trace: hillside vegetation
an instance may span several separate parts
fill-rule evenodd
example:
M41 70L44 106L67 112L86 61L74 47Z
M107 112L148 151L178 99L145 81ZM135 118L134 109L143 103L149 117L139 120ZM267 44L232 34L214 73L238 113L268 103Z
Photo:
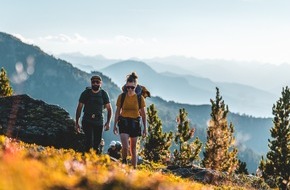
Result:
M229 185L217 186L207 185L195 182L187 179L183 179L170 174L163 174L161 166L157 167L149 167L145 165L139 165L137 170L133 170L129 166L114 162L106 155L98 156L92 152L84 154L79 153L69 149L56 149L52 147L44 147L33 144L28 144L10 139L4 136L0 136L0 187L4 189L15 190L21 189L25 190L32 189L92 189L108 190L110 189L123 190L154 190L152 189L164 190L179 189L177 190L196 189L235 189L239 190L246 189L254 189L249 187L227 186Z

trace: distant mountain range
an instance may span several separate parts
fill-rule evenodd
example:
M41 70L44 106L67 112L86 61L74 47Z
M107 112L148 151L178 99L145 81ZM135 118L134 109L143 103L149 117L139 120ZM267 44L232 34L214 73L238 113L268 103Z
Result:
M169 101L173 101L181 103L198 104L209 104L211 99L215 97L216 87L218 87L225 101L229 105L230 111L238 113L256 116L270 116L273 103L276 101L275 96L268 92L249 86L236 83L214 82L207 78L204 78L191 75L182 75L168 72L162 73L158 73L142 61L134 61L130 60L128 61L124 61L113 64L101 70L102 73L110 77L118 86L122 86L124 84L125 76L135 70L139 76L139 83L144 85L149 88L154 96L159 96Z
M164 75L177 78L182 79L184 85L189 87L182 96L173 96L166 93L155 88L155 94L165 99L183 103L196 104L208 104L210 98L212 98L215 92L215 87L219 87L222 94L225 100L230 106L230 110L237 113L263 117L272 117L272 106L280 96L283 87L290 85L290 78L288 74L290 71L290 65L286 64L278 65L264 64L256 62L243 62L219 60L203 60L178 56L171 56L173 57L157 58L143 60L133 59L130 61L142 62L150 67L149 72L146 76L150 79L150 74L156 75L156 72L161 78ZM78 53L72 54L58 55L74 64L80 66L79 68L87 71L100 70L105 73L109 74L113 64L124 61L107 59L102 56L89 57ZM119 82L122 77L120 74L112 75L112 80L119 85ZM85 63L91 65L91 68L81 65ZM130 70L136 69L138 73L141 71L136 66ZM150 86L151 81L146 81L146 85ZM168 84L170 81L165 80Z
M121 61L122 60L108 59L101 55L91 56L86 56L80 53L76 52L74 53L65 53L57 55L56 56L71 63L75 66L86 72L90 73L91 71L98 70L102 69L114 63Z
M194 79L170 73L157 73L153 69L143 62L129 61L119 62L103 69L103 73L96 71L89 73L83 71L75 67L70 63L47 54L36 46L25 44L18 39L11 35L0 32L0 66L5 68L11 81L11 84L16 94L27 94L36 99L40 99L50 104L56 104L67 110L73 118L80 93L90 84L90 78L92 74L100 74L103 78L104 83L103 88L108 91L114 110L117 97L121 92L119 85L124 84L126 75L138 68L137 72L140 77L140 83L145 84L152 93L153 97L145 99L147 105L154 104L158 110L158 114L162 121L164 131L171 131L175 132L176 125L175 120L178 114L179 109L185 108L188 113L188 117L192 126L196 127L196 134L204 143L206 139L206 133L207 123L210 118L211 107L209 104L209 98L215 98L215 84L208 79L198 77ZM228 118L229 122L233 122L235 128L236 142L239 147L240 152L239 157L246 162L248 167L251 172L255 171L260 158L259 154L263 154L268 150L267 145L267 141L270 136L269 130L272 125L271 118L259 118L247 115L229 113ZM185 104L164 100L160 92L162 92L167 98L178 97L187 93L195 100L192 104ZM204 93L208 103L201 105L192 105L198 100L204 100L196 95L198 91ZM118 138L111 131L103 135L107 143ZM189 92L186 91L195 87L197 90L197 92ZM111 75L106 75L105 72L115 72ZM221 95L224 95L223 90L221 90ZM195 82L202 85L194 85ZM227 99L224 103L229 104ZM211 85L208 89L206 85ZM265 95L262 91L257 91ZM226 85L225 89L230 88ZM242 86L240 88L247 88Z
M183 75L192 75L198 77L207 78L216 82L220 82L237 83L254 87L271 93L276 95L276 97L280 95L282 88L290 85L290 78L288 73L290 72L290 63L285 63L277 65L252 61L219 60L211 59L198 59L190 57L178 56L171 56L167 57L159 57L148 59L131 58L130 60L142 61L159 73L168 72ZM78 65L80 69L84 69L88 72L102 69L114 63L125 60L107 59L101 55L95 56L88 56L77 53L67 53L58 55L57 56L68 61L74 65ZM86 65L90 65L90 68L86 68Z
M290 84L290 78L288 74L290 71L290 63L285 63L280 65L276 65L265 63L245 61L223 60L209 60L192 58L188 58L180 56L170 56L172 57L156 58L142 60L154 69L163 72L167 71L176 73L184 75L187 74L208 78L214 81L221 82L239 83L242 84L247 85L270 92L273 94L280 95L282 88Z

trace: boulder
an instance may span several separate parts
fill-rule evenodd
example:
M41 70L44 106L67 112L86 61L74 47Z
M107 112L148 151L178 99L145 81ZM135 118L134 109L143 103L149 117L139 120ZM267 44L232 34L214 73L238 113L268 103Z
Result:
M228 173L224 172L217 171L210 169L200 167L196 165L182 166L184 167L172 165L174 166L169 166L165 169L163 169L164 174L165 173L171 173L177 176L179 176L183 178L187 178L191 180L197 181L206 184L211 184L217 186L228 185L232 185L244 187L247 189L257 189L270 190L271 188L265 183L263 179L256 176L251 175L237 174L233 174L229 175Z
M223 173L208 169L199 167L194 165L190 166L182 166L184 167L176 166L169 166L163 171L172 173L175 175L179 176L183 178L189 178L194 180L197 181L208 184L219 185L223 183L226 175L223 174Z
M77 151L84 151L84 135L75 132L75 122L69 115L69 113L62 108L56 105L51 105L40 100L36 100L25 94L23 95L18 95L7 97L0 97L0 133L9 137L17 139L27 143L33 143L44 146L53 146L56 148L71 148Z

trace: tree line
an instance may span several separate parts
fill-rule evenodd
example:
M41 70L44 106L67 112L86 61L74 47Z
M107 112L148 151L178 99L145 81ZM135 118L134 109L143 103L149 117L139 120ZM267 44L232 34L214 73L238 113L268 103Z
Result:
M195 127L190 127L190 122L187 117L188 112L183 108L179 110L179 114L176 119L177 126L175 132L163 132L162 127L162 122L158 116L157 110L153 104L147 108L148 134L144 141L141 153L146 160L164 164L171 164L179 166L185 166L197 164L203 167L222 172L226 172L230 174L237 173L241 173L248 174L245 163L237 159L238 150L235 145L234 128L233 123L228 123L227 119L227 115L229 111L228 107L224 102L218 88L216 88L216 98L210 100L211 104L211 118L208 123L207 134L207 139L204 148L202 161L199 156L202 150L202 143L197 136L194 138ZM273 126L270 130L272 139L268 139L268 144L269 150L265 158L262 156L258 170L259 177L263 178L270 187L284 189L290 188L290 97L290 90L287 85L282 91L281 96L271 110L274 116L273 121ZM0 75L0 97L12 96L13 92L7 73L4 68L1 68ZM175 146L176 147L172 153L170 149L174 140Z
M180 109L177 119L177 125L175 135L171 131L165 134L162 130L162 123L158 116L156 108L152 104L147 108L148 118L148 136L145 140L143 156L147 159L154 162L167 162L168 155L170 155L170 148L172 140L178 145L172 156L171 164L182 166L186 166L194 163L198 163L203 167L222 172L227 172L228 174L239 173L248 174L246 163L237 159L238 150L235 145L234 130L234 125L227 122L227 115L229 111L228 107L223 101L218 88L216 88L216 97L213 101L211 98L211 118L208 123L207 134L207 138L203 154L204 158L200 160L199 154L202 148L202 144L197 136L193 141L194 128L190 128L188 119L186 118L187 114L185 109ZM269 149L266 158L262 157L257 172L258 177L261 177L271 188L290 189L290 91L287 85L282 91L282 95L277 102L273 106L272 111L274 116L273 121L273 126L270 130L272 139L268 139L268 145Z

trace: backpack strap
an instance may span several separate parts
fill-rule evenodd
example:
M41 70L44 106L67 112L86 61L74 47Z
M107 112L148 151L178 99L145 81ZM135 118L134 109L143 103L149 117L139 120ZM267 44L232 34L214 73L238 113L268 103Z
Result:
M91 96L90 92L91 94L91 88L90 87L86 87L85 92L85 104L87 104L90 96Z
M123 106L123 105L126 95L126 93L122 93L121 96L121 101L120 110Z
M137 95L139 110L141 107L141 96L143 95L139 94L140 95Z
M102 96L103 102L104 103L105 97L105 93L103 89L101 89ZM104 105L104 106L105 106L106 105Z
M103 105L104 110L106 107L104 103L105 101L105 92L102 88L101 91L102 95Z

